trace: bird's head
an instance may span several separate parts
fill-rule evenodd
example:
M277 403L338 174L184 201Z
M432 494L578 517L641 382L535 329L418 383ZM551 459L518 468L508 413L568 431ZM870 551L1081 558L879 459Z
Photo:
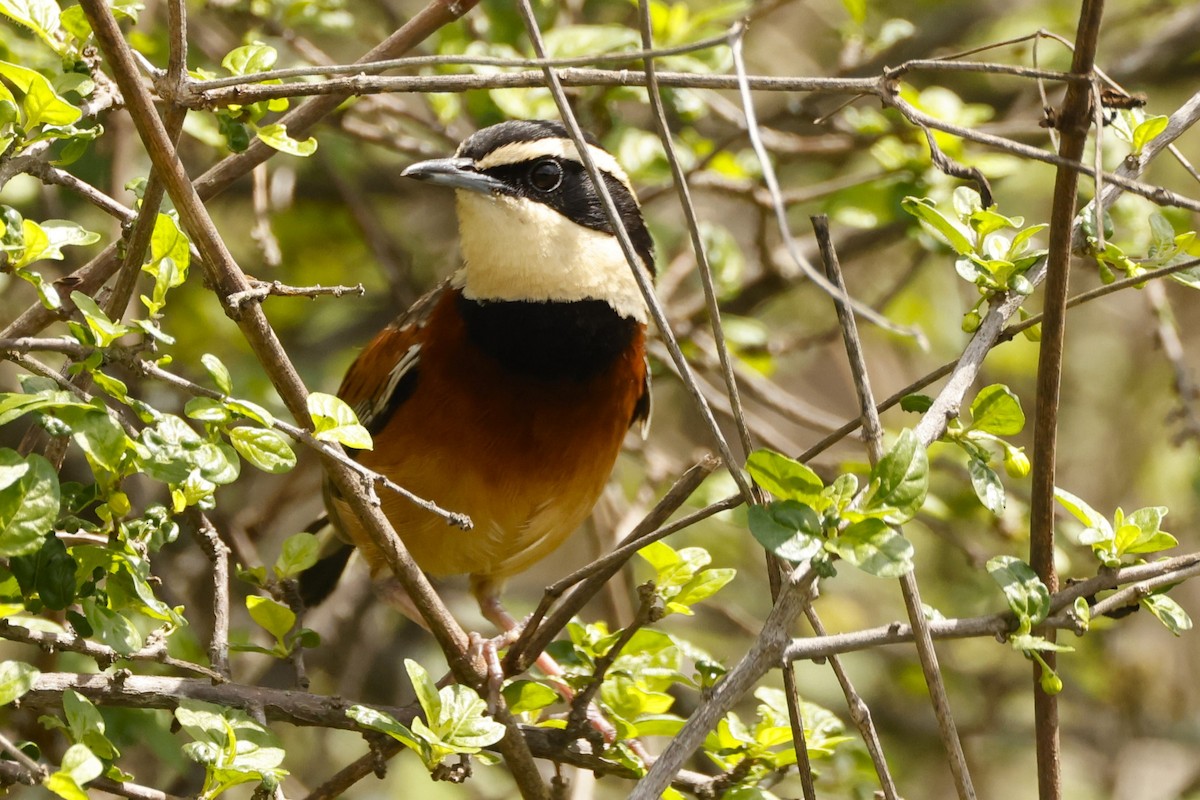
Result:
M546 302L567 302L592 299L607 301L620 315L646 322L647 310L639 288L605 214L601 200L584 167L577 149L561 123L549 121L509 121L480 130L463 141L454 157L420 162L409 166L402 175L455 188L464 266L454 281L469 299ZM653 246L629 179L613 156L595 143L588 142L589 155L605 181L644 269L654 275Z

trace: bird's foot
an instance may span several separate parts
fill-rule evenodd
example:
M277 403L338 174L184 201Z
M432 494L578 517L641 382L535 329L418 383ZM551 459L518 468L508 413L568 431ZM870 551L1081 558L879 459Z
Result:
M494 714L500 705L502 688L505 677L504 670L499 657L500 643L504 636L487 639L472 631L469 635L469 646L474 657L477 653L484 665L486 672L486 701L489 713Z

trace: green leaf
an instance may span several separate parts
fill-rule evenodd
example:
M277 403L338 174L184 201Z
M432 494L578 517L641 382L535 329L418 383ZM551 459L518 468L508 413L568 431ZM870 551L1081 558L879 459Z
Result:
M233 415L223 401L201 396L196 396L188 400L184 407L184 413L189 418L207 422L220 423L228 421Z
M51 530L58 516L61 500L58 477L52 465L43 456L32 454L24 460L29 469L16 481L0 492L0 556L14 556L36 552L41 547L45 534ZM21 458L12 450L0 449L0 463L13 468Z
M1160 115L1149 116L1134 129L1132 140L1132 149L1134 154L1140 155L1147 144L1162 133L1168 127L1169 117Z
M685 609L710 597L731 581L736 576L736 570L731 568L712 568L703 570L680 588L677 594L668 601L668 610L679 611L681 607ZM686 613L691 614L690 609Z
M82 603L86 620L92 627L95 637L121 655L128 656L140 649L143 644L143 638L127 617L97 602L91 597L84 599Z
M355 705L346 710L346 715L363 727L387 734L419 754L429 748L415 736L412 731L387 713L363 705Z
M824 488L823 482L809 467L784 455L768 449L759 449L750 454L745 465L751 476L757 484L780 500L802 500L814 497Z
M983 389L976 396L970 407L972 419L971 429L978 430L998 436L1009 436L1019 434L1024 427L1025 419L1018 397L1004 384L994 384Z
M22 103L22 110L25 116L24 127L28 130L38 125L45 124L57 126L66 126L78 121L82 116L82 112L56 93L48 80L38 72L4 61L0 61L0 75L9 80L25 93Z
M985 508L998 516L1003 512L1006 501L1004 488L997 474L987 463L977 458L971 458L968 462L968 470L972 485L976 495Z
M60 249L68 246L87 246L100 241L101 237L99 233L86 230L72 220L48 219L40 222L40 227L47 237L48 241L46 249L40 257L49 259L60 260L64 257Z
M255 127L255 134L257 138L275 150L298 157L308 157L316 151L318 144L314 137L310 137L304 140L298 140L291 137L288 133L285 125L277 123Z
M1176 601L1164 594L1151 594L1140 601L1173 635L1178 636L1183 632L1192 629L1192 621L1189 615Z
M279 580L297 576L305 570L315 564L318 559L320 548L320 541L316 535L305 532L301 532L288 537L283 543L281 553L274 565L274 573Z
M81 786L100 776L104 770L103 764L85 744L74 744L67 750L62 759L61 766L61 772L68 774L77 784Z
M122 460L130 444L121 425L102 408L90 406L85 408L72 407L63 409L57 413L58 417L70 426L73 440L85 454L94 473L99 475L105 472L115 475L120 472Z
M910 572L913 568L913 547L901 534L879 519L865 519L846 528L835 538L825 543L826 549L836 553L848 562L871 575L894 578Z
M507 709L513 714L526 713L540 710L556 703L559 699L558 693L546 685L530 680L514 680L504 686L502 692Z
M277 60L277 53L274 48L260 42L236 48L228 53L221 62L222 66L233 75L243 75L262 72L270 70Z
M15 451L6 448L0 450L0 490L6 489L14 484L30 471L30 465Z
M89 800L89 796L85 789L68 773L63 771L58 771L47 777L42 784L45 788L64 800Z
M1073 613L1085 631L1089 629L1091 618L1091 610L1086 597L1077 597L1073 603Z
M441 716L442 706L437 687L423 667L413 659L404 659L403 664L412 684L418 701L430 722L436 725L436 720Z
M1099 541L1111 541L1114 537L1114 531L1109 521L1081 499L1067 491L1056 487L1054 491L1055 497L1067 510L1088 528L1097 532Z
M0 706L7 705L18 699L31 690L40 674L39 670L28 664L17 661L2 661L0 665Z
M210 353L206 353L201 356L201 362L220 392L226 395L231 394L233 389L232 380L228 369L218 357Z
M1003 555L990 559L986 566L989 574L1003 590L1010 608L1021 623L1020 631L1027 634L1029 629L1045 619L1050 610L1050 593L1030 566L1016 557Z
M233 447L252 464L263 471L274 474L288 472L296 466L296 457L285 438L274 430L244 426L229 429L228 434Z
M951 247L957 254L965 256L974 252L974 246L965 227L938 211L934 202L928 198L907 196L901 202L902 209L918 219L924 229L931 233L934 237Z
M86 323L93 336L96 345L106 347L118 338L128 333L130 329L123 325L113 322L98 305L92 297L81 292L75 291L71 293L72 301L84 317Z
M353 410L342 400L335 396L319 392L315 392L308 395L307 404L314 427L314 437L323 441L337 442L347 447L359 449L372 449L371 437L367 429L360 424Z
M22 219L21 224L22 235L20 240L23 247L16 259L13 265L17 270L45 257L49 257L48 253L52 253L49 235L40 225L30 219ZM41 276L34 273L18 273L29 279L36 279L40 284Z
M879 461L871 471L871 488L864 506L865 511L893 509L884 515L884 519L891 524L900 524L909 520L919 511L924 502L928 487L928 462L925 449L911 429L904 429L892 447Z
M1125 523L1136 528L1137 534L1133 541L1124 546L1118 545L1119 553L1140 554L1157 552L1177 546L1178 540L1170 534L1161 530L1161 523L1168 510L1165 506L1140 508L1126 518Z
M105 735L106 726L104 720L96 706L88 698L68 688L63 694L63 707L73 741L87 745L90 750L101 758L111 761L119 756L119 751Z
M0 0L0 14L6 16L15 22L28 28L54 50L59 53L61 45L52 35L59 27L59 6L52 0Z
M36 593L43 604L51 610L64 610L74 602L76 595L76 584L77 562L67 551L62 541L53 535L44 537L40 548L35 554L11 557L9 565L24 594Z
M823 530L820 517L811 507L795 500L781 500L765 506L756 505L748 507L748 518L750 530L755 539L770 552L790 562L797 563L805 561L821 551L823 540Z
M275 423L275 418L268 410L252 402L229 397L225 402L226 408L235 413L255 421L266 427L272 427Z
M900 401L900 406L903 411L911 413L924 413L932 407L934 401L932 397L923 394L916 393L903 396Z
M185 270L190 261L190 250L188 237L179 226L175 218L171 214L161 213L157 215L151 239L150 254L151 264L168 258L174 261L176 266L181 270Z
M255 595L249 595L246 599L246 606L252 619L259 625L274 636L277 641L282 643L284 638L294 625L296 621L296 614L285 605L271 598Z

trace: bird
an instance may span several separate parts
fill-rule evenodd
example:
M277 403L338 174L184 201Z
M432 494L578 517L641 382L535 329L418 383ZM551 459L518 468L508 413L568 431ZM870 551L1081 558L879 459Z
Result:
M627 432L637 426L644 438L651 414L650 373L646 353L648 306L574 142L558 121L517 119L482 128L461 142L453 156L408 165L401 175L455 191L461 265L443 285L388 324L367 344L345 374L338 393L372 435L374 449L356 452L358 461L416 494L471 518L471 530L459 530L393 492L381 496L383 511L419 567L432 577L466 574L484 617L508 633L519 625L499 600L505 581L555 550L585 521L607 483ZM343 543L300 576L299 596L310 608L333 591L354 547L363 555L383 593L408 616L424 624L348 504L328 483L324 492L329 519ZM642 270L651 282L655 274L654 247L631 182L615 158L588 135L585 147L613 200Z

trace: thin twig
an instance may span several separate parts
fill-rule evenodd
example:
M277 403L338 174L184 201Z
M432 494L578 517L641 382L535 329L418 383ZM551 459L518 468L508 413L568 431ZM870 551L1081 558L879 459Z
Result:
M916 648L943 742L950 760L950 767L960 800L972 800L976 796L948 699L914 572L910 570L900 577L900 585L910 623L915 633ZM812 220L830 281L842 294L834 297L864 421L865 437L872 466L884 456L883 432L870 383L868 370L854 317L850 310L836 254L829 235L827 218L819 215ZM884 764L881 778L886 792L891 781Z
M886 757L868 705L854 687L838 655L829 655L828 660L831 667L846 699L849 715L861 735L880 781L883 797L889 800L897 800L899 796L896 785L888 767ZM823 637L827 634L820 618L811 603L805 608L805 614L817 637Z
M369 775L380 775L379 771L388 760L403 750L404 746L397 740L390 737L381 737L371 740L369 751L340 770L319 786L307 794L302 800L333 800L341 796L353 785Z
M1057 628L1076 629L1079 623L1068 613L1075 600L1125 585L1143 583L1158 586L1181 582L1195 575L1200 566L1200 553L1195 552L1161 561L1112 570L1104 569L1099 576L1071 583L1051 597L1050 614L1044 624ZM913 642L912 626L899 621L887 625L845 633L793 639L784 656L790 660L815 660L846 653L873 649L880 646ZM936 640L995 637L1002 640L1018 626L1016 616L1010 611L969 618L930 620L931 635ZM1126 597L1121 604L1127 604L1131 598Z
M160 790L126 781L117 781L103 777L99 777L86 784L89 789L95 789L110 794L135 800L185 800L182 796L168 793Z
M649 99L659 137L664 149L687 226L700 277L717 354L733 417L739 435L744 457L748 457L753 447L750 434L746 425L738 384L723 329L711 265L702 238L698 218L689 187L675 147L657 79L657 69L652 58L646 58L644 64ZM654 49L649 0L638 0L639 24L643 49L649 51Z
M202 91L270 80L340 74L370 75L393 69L407 69L434 66L481 66L515 68L573 67L598 64L648 60L696 52L725 44L727 34L723 33L690 43L670 47L589 55L570 58L547 59L535 58L508 58L457 54L428 56L414 56L345 65L324 65L289 68L209 80L192 82L189 87L193 91Z
M675 338L661 304L655 295L652 283L644 268L607 186L593 161L583 133L571 108L556 70L551 67L544 67L543 75L565 126L576 147L591 182L599 197L605 217L620 246L662 340L670 353L681 378L697 409L704 421L727 470L744 496L749 499L751 495L751 486L740 466L741 462L735 459L706 399L696 382L695 377ZM521 0L519 7L535 53L542 58L546 57L545 47L538 24L528 0Z
M1156 319L1155 336L1165 358L1171 367L1178 407L1171 417L1182 425L1182 430L1174 437L1177 442L1189 438L1200 438L1200 412L1197 408L1197 401L1200 397L1200 392L1185 353L1175 317L1164 286L1158 282L1153 282L1146 287L1147 300Z
M120 661L146 661L155 662L204 676L210 681L223 682L225 677L210 668L172 657L168 653L165 640L160 638L139 650L127 655L119 653L112 648L77 635L29 629L10 619L0 619L0 639L32 645L40 648L46 652L65 651L83 654L94 660L103 670Z
M1034 412L1034 456L1031 480L1030 527L1030 564L1051 593L1058 590L1058 578L1054 561L1054 522L1057 431L1071 247L1077 195L1078 172L1060 168L1056 175L1052 205L1041 342L1039 350L1036 405ZM1034 664L1033 684L1039 800L1060 800L1062 792L1060 740L1057 697L1044 691L1040 679L1044 670L1054 670L1055 653L1044 652L1044 664ZM1070 83L1057 121L1061 136L1060 156L1070 161L1079 161L1083 154L1090 125L1088 84ZM1092 76L1104 0L1084 0L1077 30L1072 70L1076 75ZM1049 641L1054 641L1054 630L1044 632Z
M4 735L0 733L0 749L36 777L39 782L49 774L49 770L31 758Z
M739 28L730 35L729 44L736 70L737 86L741 99L748 137L758 159L764 181L774 201L773 206L780 236L791 259L805 275L831 297L837 292L804 256L791 233L782 199L781 192L771 159L759 135L751 90L753 86L746 72L742 51L743 29ZM894 324L884 316L852 299L847 299L855 312L883 329L905 336L913 337L920 343L924 338L918 331Z
M833 246L826 215L811 217L816 238L821 250L827 279L841 292L841 297L835 296L835 305L862 413L864 436L871 463L875 464L884 454L883 431L875 405L864 354L853 314L847 302L848 296L836 252ZM854 688L838 658L831 658L831 666L846 698L851 718L859 729L876 770L884 796L890 800L898 798L895 783L890 773L878 734L874 727L869 708ZM824 635L824 628L811 603L805 609L806 616L818 635Z
M567 719L566 732L572 738L576 738L587 722L590 705L601 687L608 671L638 631L646 625L655 622L664 615L665 608L653 582L648 582L638 587L639 605L638 610L632 622L624 628L620 636L605 653L596 659L592 675L585 687L574 697Z
M229 589L229 548L225 545L212 522L202 512L192 511L191 518L198 543L211 562L213 573L213 630L209 646L209 658L213 668L228 679L230 675L229 654L229 630L230 612Z
M229 295L226 299L226 303L236 309L240 309L245 304L251 302L260 302L270 296L314 298L320 296L331 296L337 298L348 294L365 295L364 284L323 286L317 285L300 287L287 285L276 280L268 282L250 280L250 289Z

